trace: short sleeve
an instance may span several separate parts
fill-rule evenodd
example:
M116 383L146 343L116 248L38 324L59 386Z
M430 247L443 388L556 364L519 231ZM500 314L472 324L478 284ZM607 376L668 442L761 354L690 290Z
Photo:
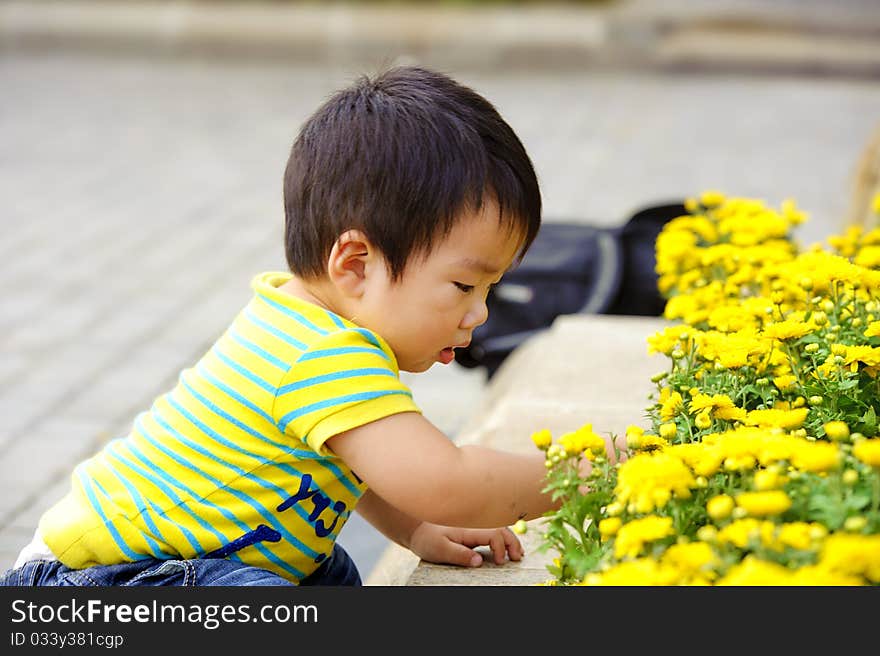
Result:
M351 328L337 331L320 338L303 353L285 375L278 388L273 409L273 419L283 433L306 443L316 452L325 455L329 452L322 446L330 437L384 417L403 412L420 412L409 389L399 378L399 369L392 351L380 337L365 329Z

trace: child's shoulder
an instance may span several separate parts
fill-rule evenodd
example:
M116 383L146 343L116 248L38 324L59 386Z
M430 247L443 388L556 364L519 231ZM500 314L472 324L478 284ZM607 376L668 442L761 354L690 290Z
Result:
M258 274L252 280L254 296L245 316L252 322L263 323L265 329L278 331L278 337L295 344L302 353L298 360L303 361L327 357L369 355L380 357L396 369L396 360L390 347L380 335L350 321L330 310L285 290L284 286L292 277L291 273L270 271Z

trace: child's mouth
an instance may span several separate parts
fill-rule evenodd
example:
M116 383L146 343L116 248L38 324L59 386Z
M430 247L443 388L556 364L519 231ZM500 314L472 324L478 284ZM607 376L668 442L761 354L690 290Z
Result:
M442 364L446 365L451 363L454 359L454 352L453 347L446 347L440 351L439 360Z

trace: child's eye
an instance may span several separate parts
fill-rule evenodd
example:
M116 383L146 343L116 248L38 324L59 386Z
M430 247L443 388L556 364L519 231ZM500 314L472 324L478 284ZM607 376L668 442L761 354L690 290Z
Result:
M471 292L474 288L474 286L465 284L458 282L454 282L455 286L461 291L465 293L467 293Z

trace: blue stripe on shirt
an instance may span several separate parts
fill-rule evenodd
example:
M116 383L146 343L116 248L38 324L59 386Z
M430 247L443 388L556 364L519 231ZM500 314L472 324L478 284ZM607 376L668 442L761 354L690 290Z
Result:
M252 310L248 309L244 311L244 317L253 324L261 328L270 334L304 352L308 348L306 344L292 337L275 326L261 319L254 314Z
M342 379L372 375L389 376L396 379L397 377L392 371L386 368L359 368L329 373L316 376L283 386L278 389L278 396L297 390L323 383Z
M356 353L367 353L375 355L379 355L390 362L390 358L385 352L380 349L368 347L356 346L350 346L348 347L334 347L323 349L318 349L306 352L298 358L298 362L340 355L348 355Z
M279 428L285 432L288 424L300 417L315 411L339 405L378 398L385 396L402 394L411 397L411 393L406 390L378 390L344 395L303 406L284 415L279 421Z
M109 533L119 549L129 558L133 561L149 559L151 556L135 552L124 540L112 522L103 511L91 486L90 478L87 478L82 468L77 466L76 473L83 490L96 513L100 516Z
M267 382L241 365L236 362L222 351L217 344L213 349L214 354L225 364L238 373L263 389L273 394L277 390L275 386Z
M290 364L274 356L264 349L260 347L238 334L234 328L228 331L228 335L241 346L247 350L255 354L266 362L282 371L286 371L290 368Z
M318 334L323 335L329 334L327 330L320 327L315 324L302 314L273 300L261 294L258 298L265 303Z

